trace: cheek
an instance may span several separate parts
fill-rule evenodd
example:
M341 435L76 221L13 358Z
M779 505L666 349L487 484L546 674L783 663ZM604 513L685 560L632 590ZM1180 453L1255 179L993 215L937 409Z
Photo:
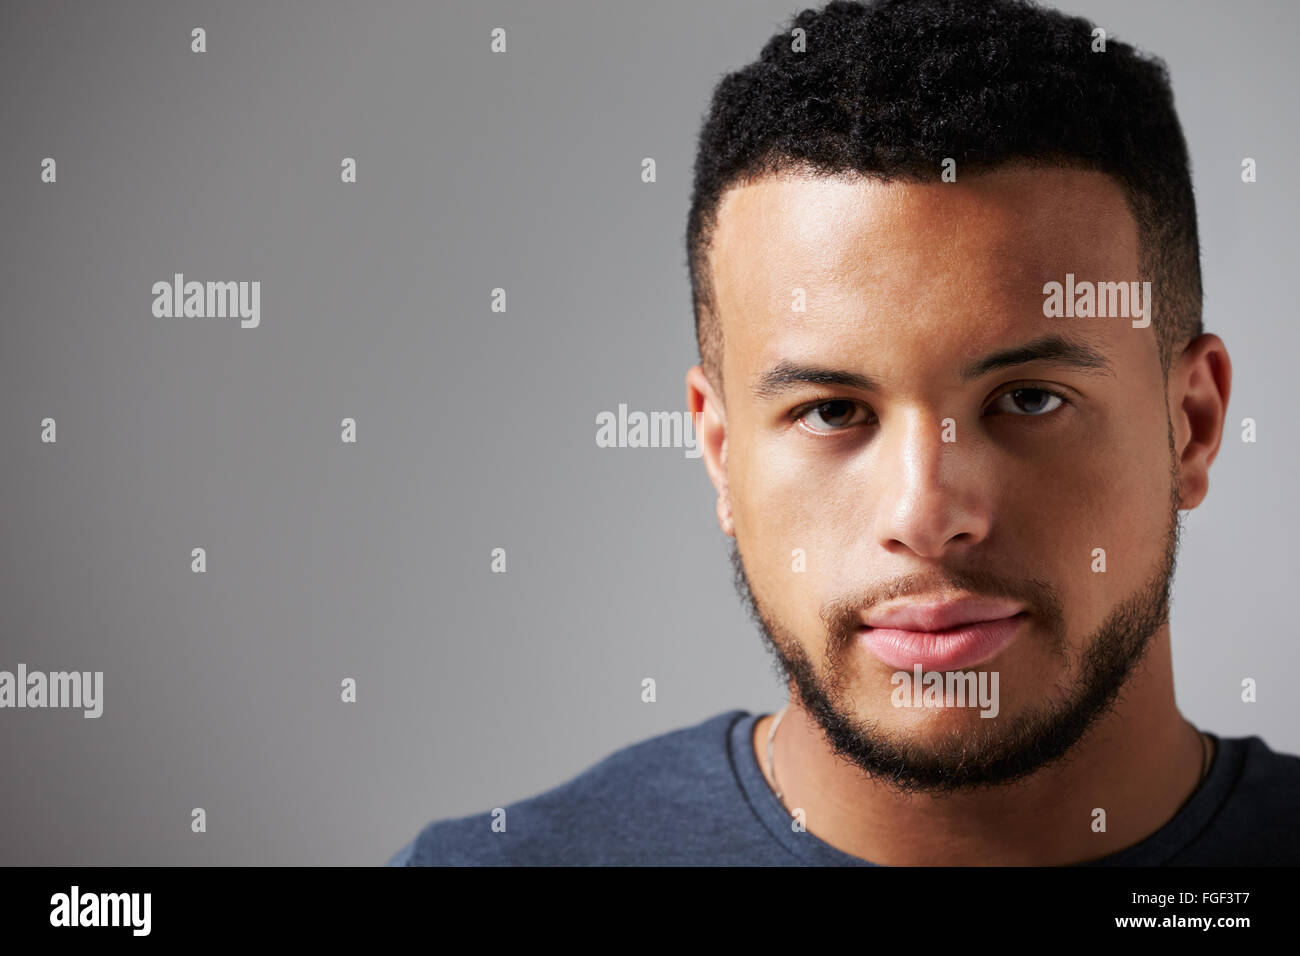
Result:
M1105 549L1106 572L1091 575L1103 580L1098 587L1106 593L1110 606L1142 589L1156 570L1165 553L1173 503L1171 499L1172 479L1166 432L1162 427L1158 433L1153 429L1143 439L1126 441L1099 480L1103 492L1095 503L1096 516L1090 533L1098 540L1093 547Z
M815 564L813 557L839 541L835 533L844 531L842 520L856 516L859 520L866 509L852 491L857 481L841 469L834 473L812 461L793 454L779 442L742 444L729 460L729 479L737 536L749 544L754 560L789 570L799 548L806 554L810 574ZM829 555L843 557L844 553L837 548Z
M844 495L811 478L805 465L774 454L754 453L753 446L738 446L728 450L728 481L735 532L752 588L766 610L810 647L825 630L819 610L829 598L836 596L834 570L845 568L846 543L837 537L843 530L833 519L833 509L854 509ZM864 567L856 565L857 585L863 584Z
M1164 555L1170 507L1170 466L1164 425L1136 431L1127 425L1110 430L1090 431L1085 440L1046 459L1004 468L994 526L999 541L989 541L991 552L1007 557L1007 573L1050 581L1063 603L1068 631L1074 640L1096 628L1116 604L1143 588Z

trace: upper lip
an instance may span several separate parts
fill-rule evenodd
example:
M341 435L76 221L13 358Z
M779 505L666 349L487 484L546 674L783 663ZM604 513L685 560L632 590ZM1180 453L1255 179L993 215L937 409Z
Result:
M920 631L938 631L973 623L1004 619L1015 615L1025 609L1022 605L1004 600L976 598L914 601L864 616L864 624L873 627Z

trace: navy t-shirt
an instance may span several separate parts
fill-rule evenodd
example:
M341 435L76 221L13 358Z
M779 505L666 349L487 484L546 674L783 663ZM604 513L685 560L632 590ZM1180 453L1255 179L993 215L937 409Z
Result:
M836 849L809 832L792 830L792 818L766 783L751 744L754 723L762 716L737 709L619 750L566 783L542 794L505 806L505 830L494 833L492 812L433 822L389 861L390 866L537 865L710 865L715 866L874 865ZM1085 865L1300 865L1300 757L1272 751L1259 737L1215 738L1216 755L1204 782L1171 820L1140 843Z

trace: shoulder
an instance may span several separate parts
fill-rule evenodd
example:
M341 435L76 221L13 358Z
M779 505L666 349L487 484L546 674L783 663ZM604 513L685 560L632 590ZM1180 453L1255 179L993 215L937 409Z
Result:
M1250 865L1300 865L1300 833L1295 824L1300 801L1300 756L1274 750L1259 736L1221 738L1220 745L1232 747L1239 755L1240 767L1234 787L1199 841L1217 848L1216 855L1223 863Z
M743 803L728 758L728 736L735 722L749 715L743 710L733 710L618 750L558 787L520 801L471 815L432 822L390 860L388 865L431 866L634 864L674 862L672 847L665 847L664 832L691 835L721 813L735 811L728 802Z
M1284 825L1289 829L1294 826L1297 810L1300 805L1300 755L1273 750L1264 740L1257 736L1235 738L1244 750L1242 770L1234 794L1236 798L1250 807L1252 813L1280 827Z

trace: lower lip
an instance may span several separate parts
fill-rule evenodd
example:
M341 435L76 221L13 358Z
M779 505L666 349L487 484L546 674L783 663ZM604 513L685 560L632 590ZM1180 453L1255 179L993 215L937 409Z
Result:
M1022 612L1008 618L974 623L936 632L917 631L888 628L861 627L859 632L868 649L883 663L893 668L910 670L919 664L923 670L946 671L970 668L992 659L1014 640L1026 615Z

